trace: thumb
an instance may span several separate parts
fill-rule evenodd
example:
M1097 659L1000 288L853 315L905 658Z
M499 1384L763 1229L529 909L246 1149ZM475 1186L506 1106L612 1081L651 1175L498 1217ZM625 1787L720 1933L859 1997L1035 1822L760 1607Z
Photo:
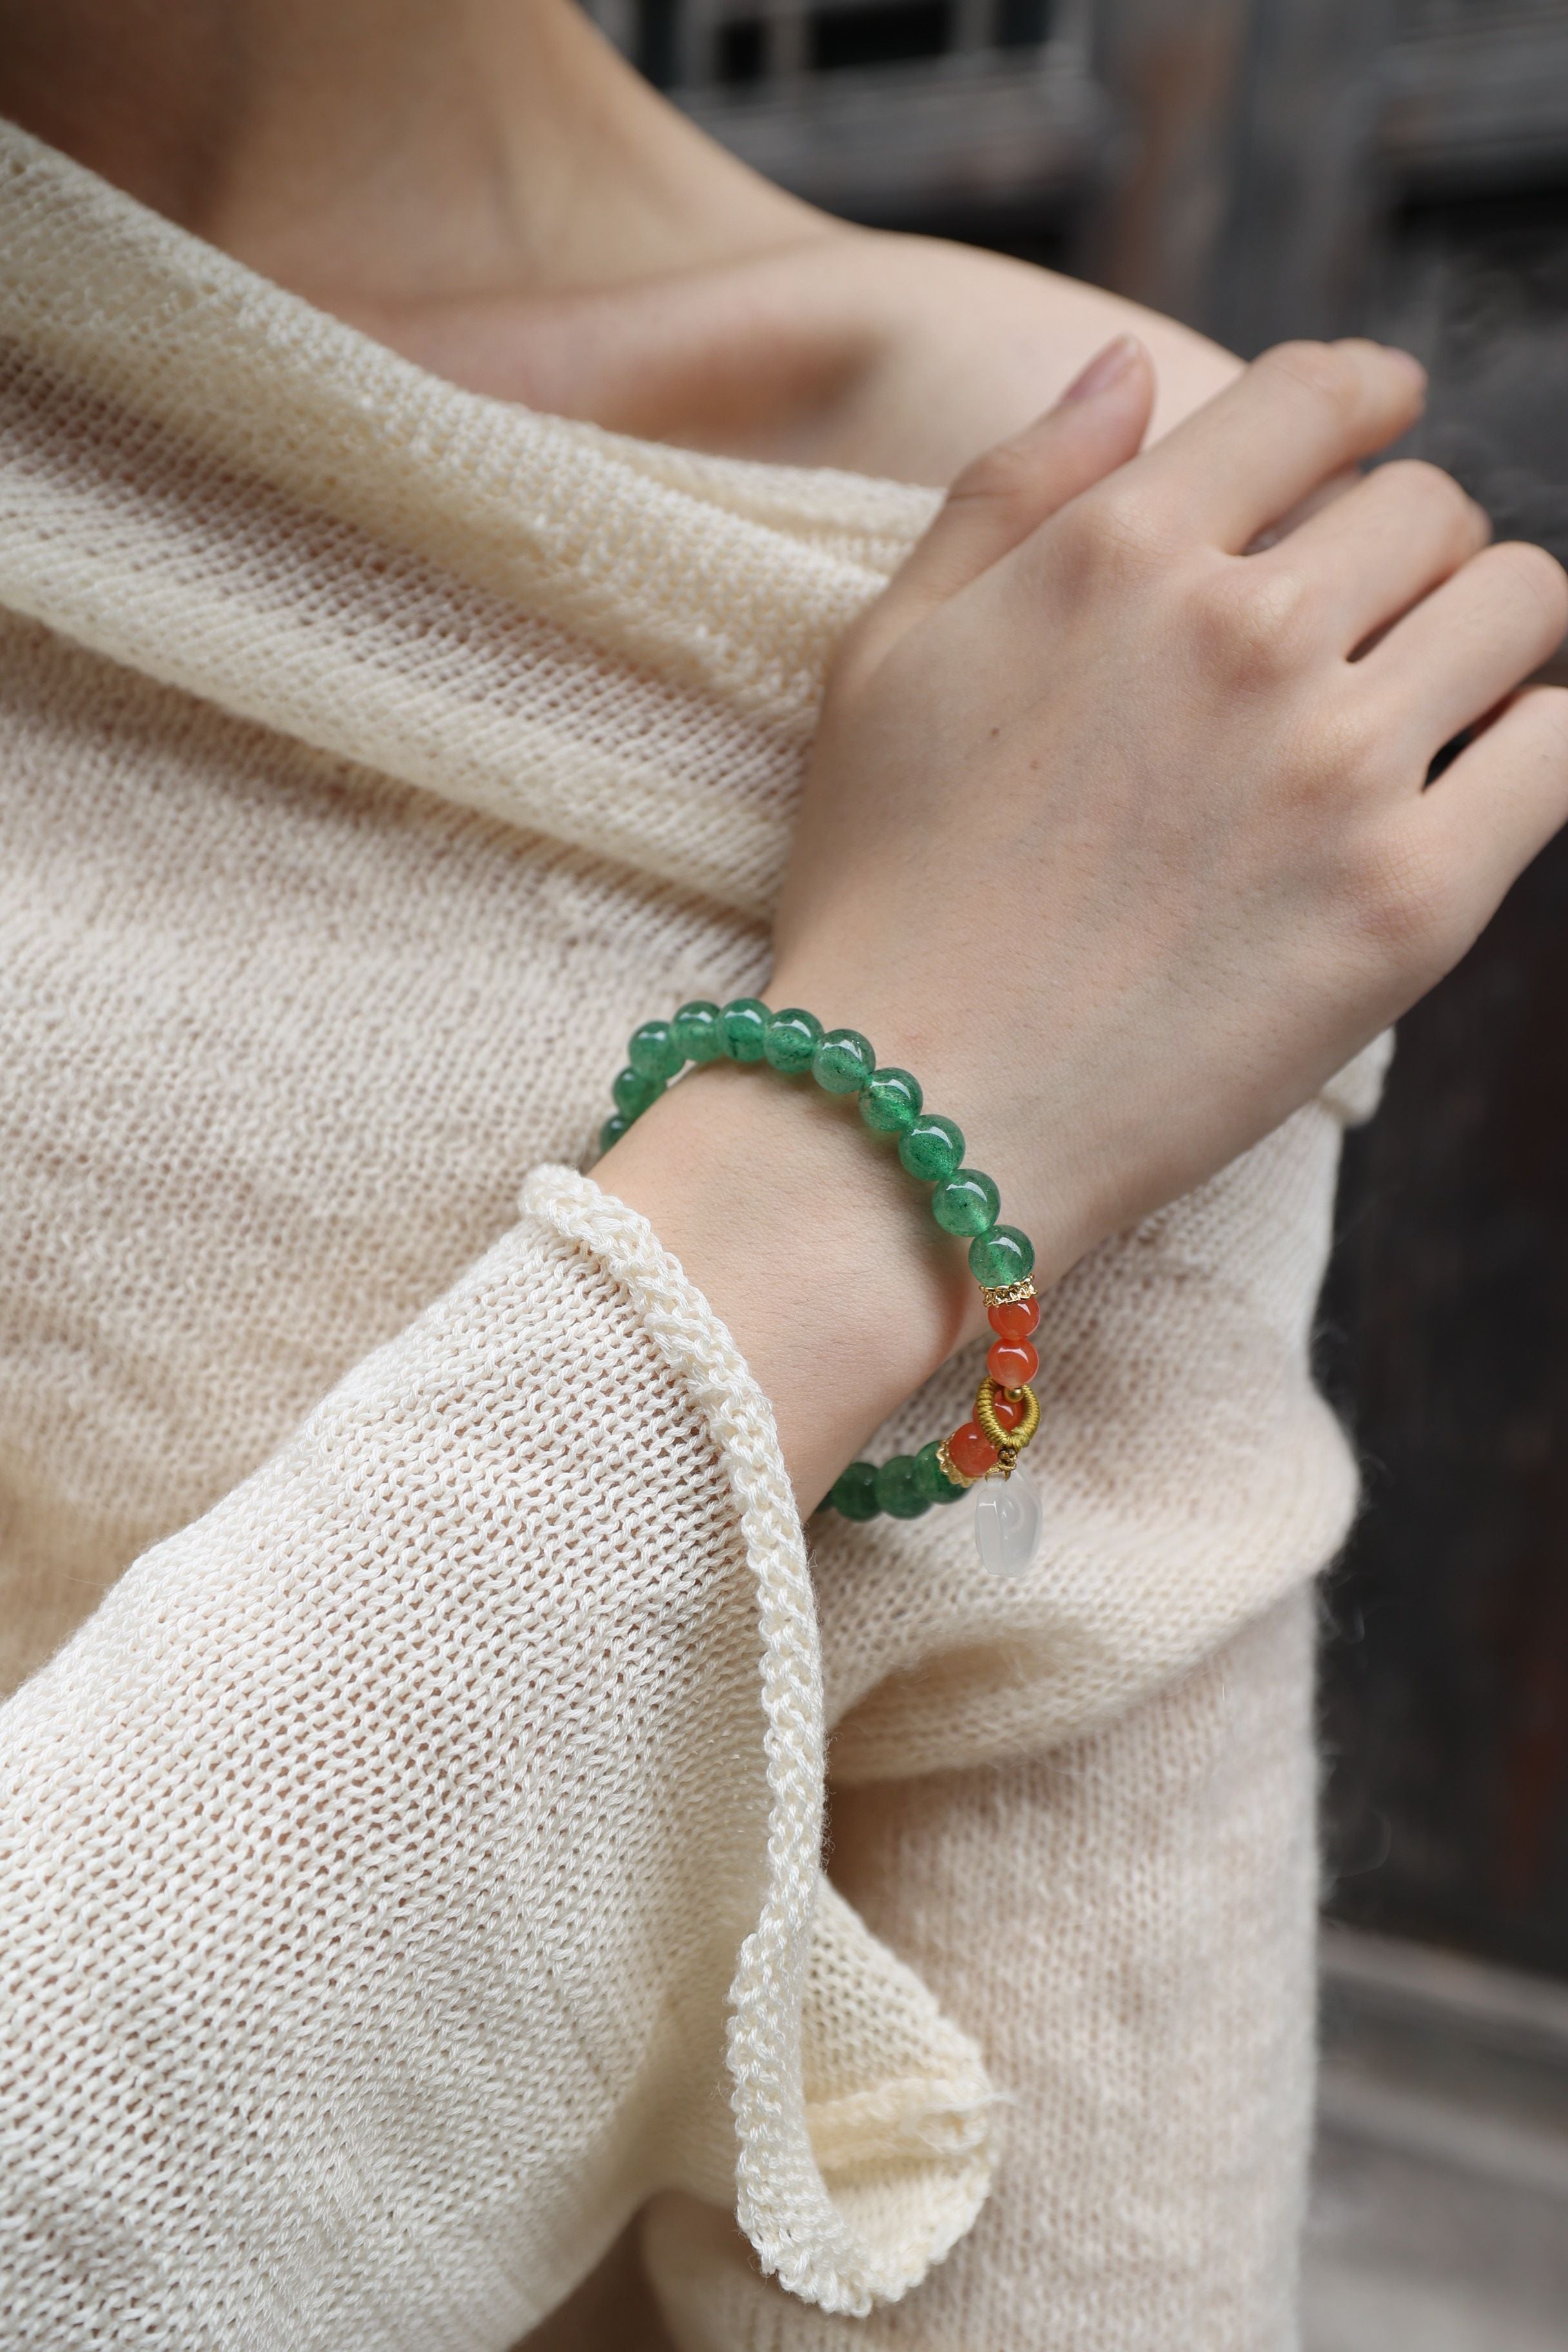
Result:
M874 666L889 646L934 606L942 604L1006 554L1068 501L1138 453L1148 424L1154 395L1153 370L1144 345L1131 334L1121 334L1101 350L1049 410L1012 438L981 454L954 480L939 514L856 632L855 667Z

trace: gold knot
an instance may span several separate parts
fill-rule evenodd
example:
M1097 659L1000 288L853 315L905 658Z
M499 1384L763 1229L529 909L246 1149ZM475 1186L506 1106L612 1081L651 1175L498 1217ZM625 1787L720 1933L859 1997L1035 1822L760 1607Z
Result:
M988 1372L982 1378L976 1394L973 1418L978 1427L997 1450L998 1465L1005 1477L1010 1475L1018 1455L1037 1433L1041 1417L1040 1406L1032 1388L1026 1383L1023 1387L1003 1391L1010 1399L1023 1402L1024 1415L1014 1429L1005 1429L994 1412L994 1402L998 1385Z

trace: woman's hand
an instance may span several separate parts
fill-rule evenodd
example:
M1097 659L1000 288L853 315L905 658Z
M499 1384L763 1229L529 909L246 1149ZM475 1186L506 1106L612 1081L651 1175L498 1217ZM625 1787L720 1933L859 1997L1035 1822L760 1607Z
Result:
M1445 475L1397 463L1344 488L1347 469L1404 432L1420 409L1424 380L1414 362L1365 342L1278 350L1141 456L1153 385L1141 346L1123 339L1038 425L968 469L910 562L849 637L831 681L777 921L772 1000L866 1031L883 1062L910 1066L1002 1188L1004 1217L1030 1231L1047 1282L1098 1240L1204 1179L1278 1123L1460 957L1515 876L1568 814L1568 694L1517 688L1568 625L1568 581L1540 549L1488 546L1485 517ZM808 1509L877 1425L980 1320L962 1255L919 1215L901 1169L828 1098L715 1065L674 1087L605 1158L601 1181L647 1214L733 1329L773 1406L802 1506ZM1429 791L1423 784L1438 748L1478 720L1485 729Z
M1426 464L1394 463L1321 508L1261 552L1245 551L1341 471L1405 431L1420 408L1422 374L1404 355L1353 342L1282 347L1139 457L1152 385L1136 345L1110 348L1104 382L966 473L924 541L847 645L830 686L776 929L775 1005L799 1002L870 1034L881 1057L919 1072L932 1108L951 1110L1003 1189L1004 1215L1032 1232L1047 1277L1100 1238L1202 1181L1274 1126L1462 956L1520 869L1568 815L1568 694L1541 688L1507 699L1568 626L1568 581L1540 548L1488 545L1485 517L1448 478ZM1424 792L1432 757L1457 731L1486 719L1485 731Z

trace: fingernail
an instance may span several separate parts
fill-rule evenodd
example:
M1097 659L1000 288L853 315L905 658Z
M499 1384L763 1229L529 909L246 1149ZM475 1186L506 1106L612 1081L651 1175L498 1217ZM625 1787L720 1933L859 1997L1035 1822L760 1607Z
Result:
M1062 394L1056 405L1060 408L1100 395L1126 374L1142 349L1139 340L1130 332L1118 336L1095 356Z

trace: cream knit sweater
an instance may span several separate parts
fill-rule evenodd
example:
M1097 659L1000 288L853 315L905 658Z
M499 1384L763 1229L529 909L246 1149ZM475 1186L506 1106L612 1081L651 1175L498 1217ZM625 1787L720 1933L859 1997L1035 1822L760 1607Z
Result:
M931 499L897 485L709 461L521 413L435 382L10 131L0 135L0 1631L3 2344L422 2352L512 2345L788 2352L855 2344L984 2352L1285 2352L1309 2102L1312 1861L1308 1583L1345 1528L1353 1476L1305 1360L1342 1121L1375 1090L1370 1060L1222 1178L1082 1265L1048 1300L1042 1328L1046 1564L1014 1583L980 1570L963 1509L902 1523L799 1525L763 1400L727 1334L645 1223L580 1175L628 1028L683 998L759 987L799 768L832 646L923 527ZM953 1420L974 1373L956 1361L882 1433L890 1447ZM835 1778L830 1883L821 1871L827 1742Z

